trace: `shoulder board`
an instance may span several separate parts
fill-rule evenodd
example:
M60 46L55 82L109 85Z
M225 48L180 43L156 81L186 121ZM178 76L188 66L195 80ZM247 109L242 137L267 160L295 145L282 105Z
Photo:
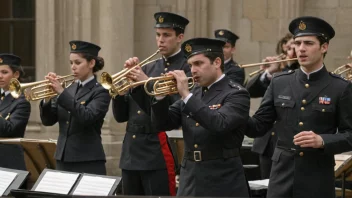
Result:
M231 80L229 82L230 87L240 90L245 88L236 83Z
M329 74L333 77L343 80L347 82L348 82L350 81L344 78L340 75L336 74L333 72L329 72Z
M290 75L296 72L294 71L296 70L289 70L286 72L278 72L273 74L273 78L275 78L286 75Z

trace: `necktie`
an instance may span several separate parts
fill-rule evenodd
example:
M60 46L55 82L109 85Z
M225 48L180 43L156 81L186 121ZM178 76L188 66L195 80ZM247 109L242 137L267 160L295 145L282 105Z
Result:
M80 83L76 90L76 94L77 94L82 86L82 84Z
M5 97L5 92L4 92L0 94L0 105L1 105Z

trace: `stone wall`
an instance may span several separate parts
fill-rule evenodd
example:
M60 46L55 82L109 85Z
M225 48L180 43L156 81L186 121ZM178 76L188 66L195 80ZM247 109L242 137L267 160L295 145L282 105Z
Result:
M190 21L185 34L185 39L196 37L214 37L214 30L220 28L230 29L240 37L236 45L235 60L242 64L260 62L263 57L275 55L276 42L288 32L288 24L293 18L304 15L309 15L321 17L330 22L336 31L336 37L331 42L326 62L329 71L346 62L346 58L350 53L352 41L349 37L352 33L352 1L348 0L59 0L36 0L36 73L38 80L42 80L50 70L62 75L70 74L70 67L68 63L69 48L68 41L76 39L81 39L96 43L102 47L100 55L105 58L105 66L104 71L115 73L121 70L124 62L128 57L137 56L143 59L155 52L156 48L153 13L160 11L167 11L174 12L187 17ZM104 124L102 137L108 161L107 165L109 175L120 175L120 170L118 166L125 123L118 124L114 119L110 110ZM49 138L56 139L58 135L58 126L44 127L40 124L38 102L32 102L32 112L30 122L27 128L26 137L44 139ZM254 99L252 103L251 114L257 109L260 99ZM246 69L247 74L258 68Z

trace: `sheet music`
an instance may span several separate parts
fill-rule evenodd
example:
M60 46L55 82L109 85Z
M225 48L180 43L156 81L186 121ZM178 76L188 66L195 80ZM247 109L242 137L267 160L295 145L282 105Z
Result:
M47 192L61 194L68 194L72 188L80 174L76 173L71 173L53 172L47 171L36 188L35 191Z
M2 196L7 189L14 180L16 178L17 174L18 173L3 171L0 170L0 196Z
M117 179L105 178L97 176L92 176L84 175L80 181L77 187L73 193L73 195L93 195L104 196L108 196L108 195L116 180Z
M258 180L248 181L249 185L250 184L260 185L268 187L269 181L269 179L265 179L263 180Z

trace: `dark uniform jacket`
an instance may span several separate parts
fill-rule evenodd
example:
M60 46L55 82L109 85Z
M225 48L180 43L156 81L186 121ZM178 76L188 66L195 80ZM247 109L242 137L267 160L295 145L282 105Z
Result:
M231 58L229 62L227 62L224 66L224 72L227 77L234 82L239 83L237 84L243 85L244 83L245 78L245 74L244 69L239 67L237 63Z
M123 142L120 163L120 168L128 170L152 170L165 169L166 167L164 156L161 149L160 140L158 136L159 131L153 126L150 115L150 97L145 94L144 87L140 85L140 87L133 89L133 91L123 96L117 96L113 101L113 113L116 120L118 123L129 121L127 122L126 133ZM187 73L189 73L190 69L185 58L183 53L179 51L179 53L171 57L166 60L162 58L155 61L147 65L142 68L145 74L149 77L157 77L164 73L174 70L183 70ZM179 95L174 95L173 100L179 99Z
M275 127L271 129L262 137L256 138L255 137L253 144L252 151L265 156L271 157L274 151L274 149L277 139L276 131ZM249 92L251 97L254 98L259 97L263 97L265 92L267 89L269 85L270 81L266 78L265 78L264 82L260 80L261 73L249 81L246 87ZM296 62L289 66L288 65L281 71L283 72L287 72L291 70L294 70L299 68L299 64L300 63Z
M335 197L334 172L334 154L352 150L352 120L351 116L352 108L352 89L351 84L347 81L334 74L328 73L324 65L322 69L309 75L309 79L300 69L290 72L284 73L274 76L268 89L265 94L260 108L248 122L246 134L251 137L256 137L264 135L273 125L276 120L275 126L278 137L278 141L272 158L273 162L270 179L268 193L268 197ZM325 145L323 149L305 148L301 148L293 144L293 137L302 131L312 131L319 135L323 138Z
M58 122L59 122L59 134L55 156L55 159L66 162L75 162L90 161L105 160L105 154L103 148L101 137L101 130L104 120L104 118L109 108L110 98L108 91L101 86L95 78L86 84L75 94L79 83L74 83L63 91L58 98L52 99L46 103L41 102L40 107L40 114L42 122L46 126L51 126Z
M156 102L152 105L152 120L156 123L159 130L167 130L176 129L182 126L185 145L185 149L184 158L181 165L180 183L178 191L178 196L200 196L215 197L219 196L236 197L248 197L247 187L244 173L241 161L238 153L244 137L244 132L243 127L248 119L249 111L249 94L244 88L237 84L232 82L226 76L211 86L202 98L202 88L197 86L192 90L193 96L188 100L186 104L181 100L179 100L169 107L168 97Z
M13 98L11 94L8 94L0 104L0 138L23 138L28 121L30 116L31 108L30 104L23 95L17 99ZM24 158L23 148L18 145L0 144L0 167L13 169L26 170Z

